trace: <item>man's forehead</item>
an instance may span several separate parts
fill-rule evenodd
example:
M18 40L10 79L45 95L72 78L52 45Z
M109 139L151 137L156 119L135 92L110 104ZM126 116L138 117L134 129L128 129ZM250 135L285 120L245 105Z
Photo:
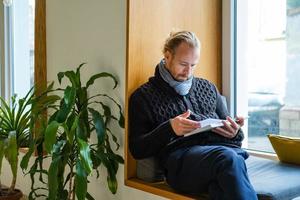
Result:
M174 55L179 54L200 54L200 49L197 47L192 46L186 43L181 43L175 50Z

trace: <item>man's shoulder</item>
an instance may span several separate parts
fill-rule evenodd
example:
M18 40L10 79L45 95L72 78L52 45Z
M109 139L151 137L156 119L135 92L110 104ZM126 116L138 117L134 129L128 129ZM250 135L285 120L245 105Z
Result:
M194 79L195 83L199 84L203 84L208 85L215 86L215 84L208 80L203 78L198 77L194 77Z
M155 88L152 83L148 81L148 82L145 83L140 86L136 89L135 89L131 95L131 98L134 98L143 96L147 95L152 94L155 89Z

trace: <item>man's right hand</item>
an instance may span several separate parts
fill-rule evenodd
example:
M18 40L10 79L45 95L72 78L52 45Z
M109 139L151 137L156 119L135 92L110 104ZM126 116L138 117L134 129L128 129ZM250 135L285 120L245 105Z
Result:
M200 128L200 124L199 122L188 119L186 119L190 116L191 112L190 110L189 110L184 113L175 117L170 120L171 125L174 131L177 136L181 136L192 131L197 128Z

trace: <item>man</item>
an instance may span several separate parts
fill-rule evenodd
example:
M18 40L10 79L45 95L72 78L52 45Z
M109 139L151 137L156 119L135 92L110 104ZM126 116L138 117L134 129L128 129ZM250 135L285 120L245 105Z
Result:
M129 147L134 158L139 159L156 156L165 170L166 180L171 187L178 191L191 194L196 194L208 192L211 199L250 200L258 198L248 178L246 166L244 161L249 155L240 148L243 137L243 133L240 128L244 123L244 117L237 117L235 121L230 117L228 112L215 85L204 79L193 77L193 71L199 61L200 53L200 43L194 33L185 31L172 34L166 41L163 50L164 58L156 67L154 76L146 83L137 89L132 95L129 102ZM199 121L208 118L223 119L224 126L186 137L184 135L200 127Z

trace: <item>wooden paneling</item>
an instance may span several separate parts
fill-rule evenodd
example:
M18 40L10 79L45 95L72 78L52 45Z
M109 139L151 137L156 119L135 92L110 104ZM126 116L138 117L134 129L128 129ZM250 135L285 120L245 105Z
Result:
M128 0L127 9L127 49L126 92L126 110L128 107L128 98L136 88L147 81L149 77L153 75L156 64L161 60L164 41L169 35L170 31L187 30L195 32L201 42L201 53L200 62L195 70L195 75L208 79L217 85L221 91L221 53L222 7L222 0ZM126 121L125 161L125 180L136 177L136 164L129 152L127 138L128 134L127 130L128 126ZM126 118L128 121L127 113Z

